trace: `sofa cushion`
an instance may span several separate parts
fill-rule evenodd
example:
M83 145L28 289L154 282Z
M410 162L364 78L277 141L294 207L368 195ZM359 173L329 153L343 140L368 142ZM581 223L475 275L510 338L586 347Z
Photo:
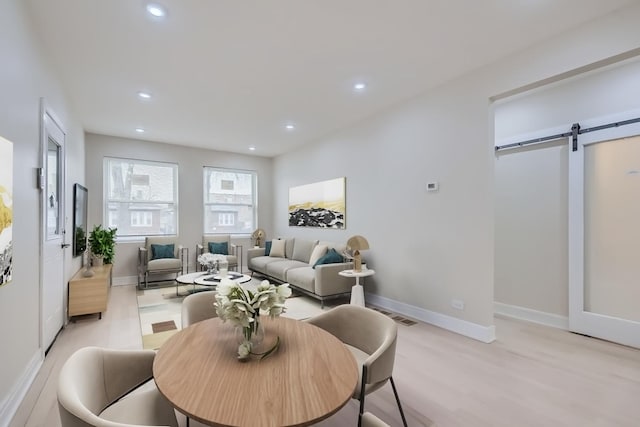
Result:
M274 257L284 258L285 256L285 240L273 240L272 243L271 250L269 254L269 256Z
M285 239L285 257L288 259L293 259L293 255L295 239L293 238L288 238L290 239Z
M265 244L265 254L268 255L270 254L272 243L272 241L266 241Z
M162 259L157 259L149 261L147 265L147 270L157 270L172 269L181 268L182 264L180 259L176 258L160 258Z
M313 249L313 250L309 259L308 263L312 266L322 257L326 254L328 249L326 245L316 245Z
M210 253L215 254L229 255L228 246L228 242L209 242L208 245L208 249Z
M294 260L300 261L305 263L309 263L310 257L314 247L316 245L316 241L295 238L294 241L294 248L292 258Z
M267 264L266 269L267 275L268 275L280 281L286 282L286 274L288 270L292 268L307 267L309 264L298 261L292 260L281 260Z
M341 255L337 253L335 249L334 250L333 248L328 250L326 254L317 261L313 266L314 269L317 265L325 264L338 263L342 263L343 259Z
M152 257L151 258L152 260L168 258L175 258L175 248L174 244L168 244L164 245L158 244L151 244Z
M269 263L281 261L281 258L266 256L259 256L251 259L248 267L252 270L262 273L267 274L267 270L266 267Z
M345 252L346 248L346 243L341 243L325 241L320 241L319 244L323 244L328 246L326 247L329 249L334 248L338 254L342 254Z
M295 268L289 269L286 273L286 281L293 284L297 287L313 293L315 292L315 271L312 267L308 266L307 267Z

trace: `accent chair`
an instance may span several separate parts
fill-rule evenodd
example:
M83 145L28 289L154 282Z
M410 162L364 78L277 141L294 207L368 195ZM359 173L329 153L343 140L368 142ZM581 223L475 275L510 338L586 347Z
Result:
M153 237L146 237L144 247L140 247L138 251L138 288L144 289L148 288L150 275L160 275L175 274L176 277L184 272L186 261L188 261L188 249L178 245L176 236L157 236Z
M202 244L196 244L196 270L205 270L197 261L197 257L202 254L208 252L215 254L219 254L226 255L228 264L228 269L231 270L241 271L242 267L242 246L233 244L231 242L231 236L228 234L222 234L218 235L203 235Z

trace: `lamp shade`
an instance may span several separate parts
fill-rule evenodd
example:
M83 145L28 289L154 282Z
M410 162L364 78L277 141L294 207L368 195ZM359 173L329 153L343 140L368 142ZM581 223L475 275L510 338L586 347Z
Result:
M347 247L352 250L356 251L365 250L369 249L369 244L366 238L360 235L356 235L351 237L350 237L347 242Z

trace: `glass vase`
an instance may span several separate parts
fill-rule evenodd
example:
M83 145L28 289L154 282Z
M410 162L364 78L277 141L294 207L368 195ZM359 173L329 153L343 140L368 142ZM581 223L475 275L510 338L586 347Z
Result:
M260 322L259 315L248 327L236 326L236 334L239 345L245 342L250 342L251 344L252 352L258 352L262 343L264 339L264 325Z

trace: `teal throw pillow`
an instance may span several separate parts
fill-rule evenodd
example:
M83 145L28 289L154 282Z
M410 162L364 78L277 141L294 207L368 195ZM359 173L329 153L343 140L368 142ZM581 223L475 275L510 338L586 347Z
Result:
M271 251L272 241L266 241L265 244L265 255L269 255Z
M209 242L208 244L208 248L210 253L215 254L229 255L228 250L228 242Z
M325 255L318 259L316 263L313 266L314 270L317 265L325 264L338 263L344 262L343 261L343 257L333 248L331 248Z
M158 259L169 258L174 258L174 244L161 245L159 244L151 244L152 260Z

